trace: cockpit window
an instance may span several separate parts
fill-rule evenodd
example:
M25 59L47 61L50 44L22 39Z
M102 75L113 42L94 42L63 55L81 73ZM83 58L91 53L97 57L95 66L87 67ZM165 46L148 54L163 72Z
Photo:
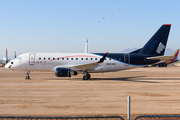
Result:
M21 57L18 57L15 59L20 60L21 60Z

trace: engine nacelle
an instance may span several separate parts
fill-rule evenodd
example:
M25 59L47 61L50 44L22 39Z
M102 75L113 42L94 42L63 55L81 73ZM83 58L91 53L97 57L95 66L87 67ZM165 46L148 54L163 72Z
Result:
M69 73L70 71L70 75L77 75L79 74L75 71L70 70Z
M71 77L71 75L77 75L77 72L75 71L69 70L71 69L63 68L56 68L55 75L58 77Z

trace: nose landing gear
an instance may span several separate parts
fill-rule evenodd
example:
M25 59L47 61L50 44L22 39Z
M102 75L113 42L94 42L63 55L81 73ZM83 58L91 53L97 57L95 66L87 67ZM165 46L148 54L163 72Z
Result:
M31 72L29 71L25 71L23 72L27 74L28 75L24 78L26 79L30 79L29 73Z

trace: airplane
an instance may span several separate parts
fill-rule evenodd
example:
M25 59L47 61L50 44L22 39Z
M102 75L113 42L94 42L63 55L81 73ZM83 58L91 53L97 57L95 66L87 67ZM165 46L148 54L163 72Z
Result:
M173 55L173 59L163 63L167 65L168 64L174 63L179 61L177 59L179 53L179 49L177 49L175 53Z
M54 71L56 76L59 77L70 77L73 75L83 74L83 80L87 80L91 77L90 73L98 73L111 72L130 69L142 66L154 64L159 62L163 60L169 59L169 56L163 56L165 51L168 38L171 26L171 24L163 24L157 31L143 47L139 49L129 53L74 53L25 53L20 55L15 59L14 59L5 65L5 68L15 70L23 71L28 75L24 78L26 79L30 79L29 75L30 71Z
M4 57L3 56L3 60L0 60L0 64L2 64L2 66L5 66L6 62L6 58Z
M169 59L167 59L163 61L163 60L157 64L151 65L153 66L157 67L155 66L162 67L167 67L168 64L171 64L179 61L177 59L179 53L179 49L177 49L173 56L169 56Z
M6 48L6 57L3 57L3 60L0 60L0 65L1 63L3 67L10 61L13 59L8 59L8 52ZM16 58L16 50L14 53L14 58Z
M4 65L7 64L9 62L7 48L6 51L6 57L3 57L3 60L0 60L0 64L2 64L2 66L6 66Z

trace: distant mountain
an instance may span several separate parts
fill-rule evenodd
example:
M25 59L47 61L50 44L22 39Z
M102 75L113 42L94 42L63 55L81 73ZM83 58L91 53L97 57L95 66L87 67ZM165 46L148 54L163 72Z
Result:
M124 50L120 52L123 53L128 53L138 49L139 48L134 48L130 49L132 48L126 48L128 49L124 49Z
M166 48L165 53L165 55L173 55L176 51L177 50L173 50L170 48Z
M174 54L174 53L177 51L170 48L166 48L165 53L165 55L170 55L170 56ZM132 48L128 48L121 51L123 53L128 53L138 49L139 48L134 48L130 49ZM180 59L180 55L178 55L178 59Z

